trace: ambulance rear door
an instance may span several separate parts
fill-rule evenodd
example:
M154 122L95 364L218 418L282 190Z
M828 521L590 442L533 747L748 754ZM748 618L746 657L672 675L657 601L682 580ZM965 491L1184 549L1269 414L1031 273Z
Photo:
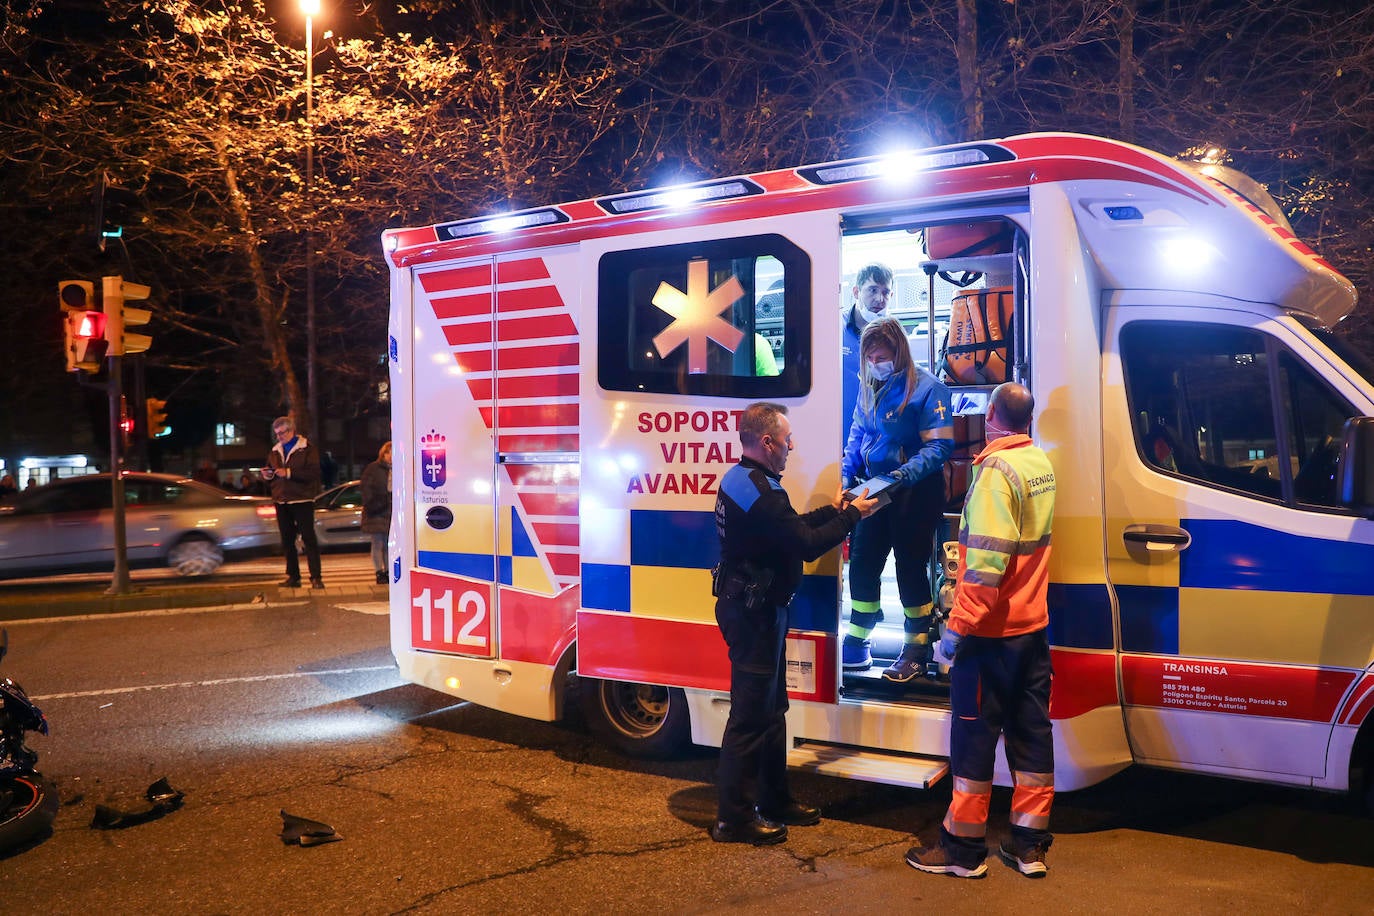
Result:
M515 254L415 271L416 358L413 384L416 478L414 522L415 567L411 575L413 648L553 666L571 643L578 595L578 349L575 247Z

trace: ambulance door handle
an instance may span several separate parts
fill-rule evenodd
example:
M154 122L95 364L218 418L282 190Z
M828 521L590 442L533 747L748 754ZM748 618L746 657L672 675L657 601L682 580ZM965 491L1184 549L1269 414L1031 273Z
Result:
M1181 552L1191 544L1191 536L1186 530L1173 526L1153 524L1134 524L1126 527L1123 533L1123 539L1128 546L1139 545L1148 551L1164 551Z

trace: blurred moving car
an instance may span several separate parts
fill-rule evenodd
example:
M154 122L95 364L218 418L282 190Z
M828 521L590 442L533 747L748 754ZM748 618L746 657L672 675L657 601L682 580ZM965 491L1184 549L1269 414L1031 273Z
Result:
M318 542L322 549L353 549L370 548L370 535L361 531L362 502L360 480L353 480L333 487L315 498L315 526Z
M174 475L129 472L124 475L127 558L130 566L169 566L182 576L208 576L223 564L226 555L270 550L280 545L274 506L269 499L228 494L216 487ZM114 568L114 530L110 474L96 474L58 480L17 494L0 507L0 577L14 577L87 568Z

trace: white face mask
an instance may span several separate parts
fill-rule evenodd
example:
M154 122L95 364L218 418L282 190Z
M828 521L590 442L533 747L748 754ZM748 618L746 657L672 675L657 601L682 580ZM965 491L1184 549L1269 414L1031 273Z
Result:
M1016 434L1014 431L1008 430L1001 427L988 420L985 424L985 438L989 441Z
M877 312L871 311L862 304L858 304L858 312L865 325L884 316L886 312Z
M892 374L894 370L894 365L893 361L883 361L870 364L870 373L873 379L880 382L888 379Z

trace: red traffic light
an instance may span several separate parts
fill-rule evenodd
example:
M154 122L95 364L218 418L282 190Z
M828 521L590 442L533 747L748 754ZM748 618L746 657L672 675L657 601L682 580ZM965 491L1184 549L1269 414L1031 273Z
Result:
M81 312L77 320L77 326L75 332L75 336L80 339L87 340L103 339L104 335L105 317L104 313L89 310Z

